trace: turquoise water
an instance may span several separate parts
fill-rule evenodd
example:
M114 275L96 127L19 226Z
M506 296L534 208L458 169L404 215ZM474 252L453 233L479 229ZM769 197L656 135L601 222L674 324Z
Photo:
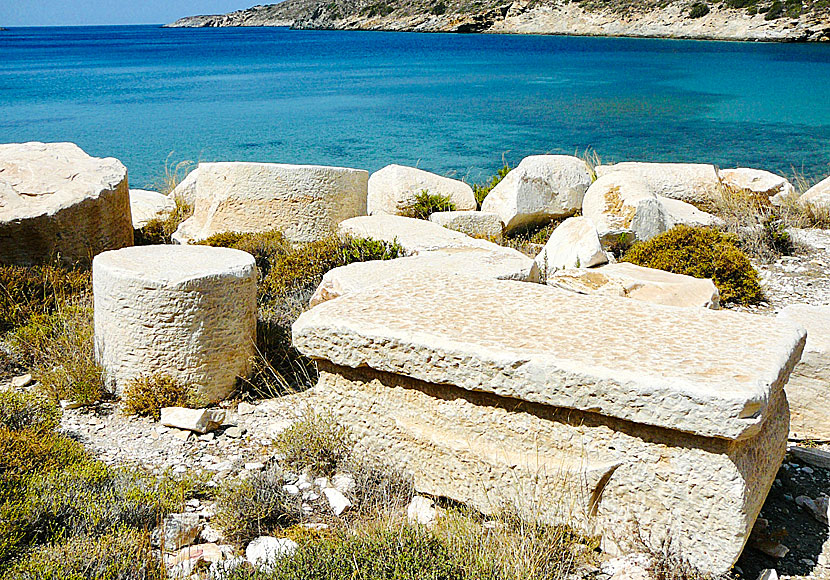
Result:
M244 160L341 165L375 170L393 161L477 181L501 166L502 156L513 162L530 153L573 153L591 147L605 160L705 161L724 166L748 165L790 174L793 167L813 178L830 173L830 46L537 36L462 35L260 29L170 29L139 27L19 28L0 33L0 141L73 141L95 156L116 156L128 166L133 187L153 187L167 160Z

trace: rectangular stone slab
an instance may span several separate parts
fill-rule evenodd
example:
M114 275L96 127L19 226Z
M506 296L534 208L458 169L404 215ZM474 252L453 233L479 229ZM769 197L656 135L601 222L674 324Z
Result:
M444 276L401 278L326 302L304 313L293 326L294 345L306 356L353 368L364 366L436 384L445 384L551 406L571 408L710 437L741 439L757 434L770 412L769 401L781 391L804 346L805 330L794 324L745 313L677 308L618 298L579 295L537 284L511 281L493 281L448 275Z
M670 541L671 549L702 571L717 574L728 572L741 552L785 454L789 415L784 391L778 391L770 402L770 416L756 436L738 441L706 437L604 417L597 414L524 402L446 385L436 385L370 369L356 369L320 363L320 381L311 393L314 406L334 414L359 440L357 453L380 459L412 474L418 491L454 499L490 514L507 510L525 519L571 526L586 534L602 534L606 546L642 552L643 545L659 553L663 542Z

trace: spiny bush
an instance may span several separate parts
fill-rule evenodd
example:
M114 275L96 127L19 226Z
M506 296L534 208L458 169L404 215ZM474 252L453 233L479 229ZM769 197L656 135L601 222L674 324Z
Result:
M34 315L26 325L17 329L8 337L8 341L20 357L33 366L33 374L38 380L43 391L55 399L67 399L86 404L97 402L106 396L102 370L94 359L94 334L92 305L87 301L64 304L51 314Z
M624 256L623 260L637 265L700 278L711 278L718 289L722 303L735 303L745 305L756 303L762 299L762 292L757 274L748 258L737 246L737 237L713 229L702 227L677 226L645 242L636 243Z
M694 19L700 18L706 15L710 12L710 8L706 3L700 2L695 2L691 7L688 14L689 18Z
M124 402L123 409L126 414L154 417L157 421L160 417L160 410L165 407L199 407L200 400L194 388L163 374L146 375L131 381L126 385L123 398Z
M177 196L174 200L175 204L174 210L165 218L156 218L149 220L145 226L134 231L134 242L136 246L147 245L172 244L172 236L183 221L191 216L193 212L193 207L182 198Z
M512 169L505 161L503 167L497 171L496 175L492 176L488 181L483 184L477 184L473 185L474 195L476 199L479 210L484 200L490 192Z
M6 571L4 577L8 580L162 580L166 577L164 565L151 549L148 532L122 527L100 536L81 536L36 547L27 553Z
M282 458L282 463L292 469L297 470L309 469L313 475L331 475L340 463L344 461L348 455L351 447L347 430L336 422L332 416L309 412L278 436L273 445Z
M56 428L60 421L61 409L55 402L35 392L18 392L10 390L0 391L0 427L13 431L29 430L38 433L49 432Z
M285 482L280 471L271 469L253 475L246 479L230 483L220 492L217 502L217 511L213 521L222 529L229 540L243 544L261 535L269 535L299 522L302 517L302 501L300 495L292 495L283 489Z
M450 196L439 194L432 194L427 190L424 190L414 195L412 202L400 212L403 216L417 219L428 220L431 214L436 212L455 211L457 206L451 201Z
M88 271L66 269L55 265L43 265L27 267L4 265L0 265L0 334L26 324L32 316L51 314L60 304L69 299L91 291L91 277Z

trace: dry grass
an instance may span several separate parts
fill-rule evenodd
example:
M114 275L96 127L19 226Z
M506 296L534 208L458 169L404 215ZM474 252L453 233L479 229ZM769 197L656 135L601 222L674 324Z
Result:
M201 407L199 398L192 387L163 374L156 374L141 377L128 383L125 388L123 410L126 414L152 417L157 420L160 418L160 410L165 407Z
M166 158L164 166L164 173L154 186L156 190L164 195L170 195L178 185L197 165L194 161L185 160L174 163L171 159L175 152L171 152Z

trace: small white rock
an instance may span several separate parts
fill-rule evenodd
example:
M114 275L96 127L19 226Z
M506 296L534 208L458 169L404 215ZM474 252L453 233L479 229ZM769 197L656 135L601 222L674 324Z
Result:
M18 388L22 388L27 386L33 382L33 378L31 374L28 373L12 378L11 383L13 387Z
M333 487L344 494L352 492L356 487L356 480L352 475L344 473L337 473L332 479Z
M244 469L250 471L256 471L261 470L264 468L264 464L260 462L248 462L244 464Z
M352 506L351 502L345 495L335 488L328 488L323 489L323 493L326 497L333 512L337 517L345 511Z
M407 509L407 518L409 523L430 526L435 522L436 516L436 509L432 500L422 496L414 496Z
M249 563L256 567L260 567L266 571L271 571L277 560L293 555L299 547L297 543L287 538L277 538L269 536L260 536L248 544L246 548L246 557Z

